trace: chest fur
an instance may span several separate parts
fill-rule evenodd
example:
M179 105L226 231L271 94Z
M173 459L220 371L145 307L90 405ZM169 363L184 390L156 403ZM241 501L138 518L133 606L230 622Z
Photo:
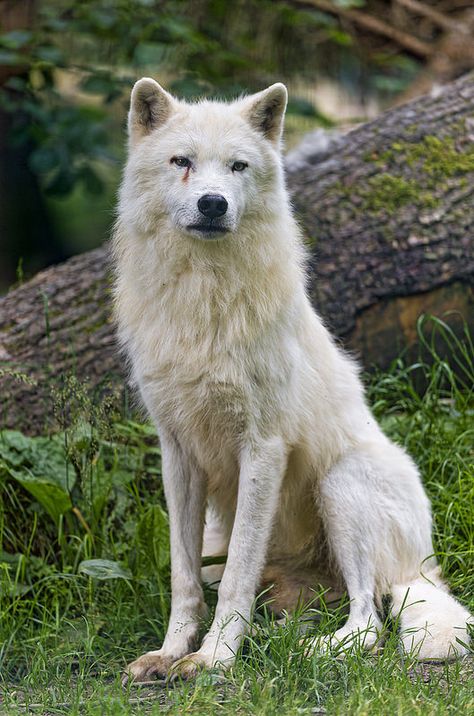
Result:
M162 348L140 360L140 369L137 376L142 395L151 413L171 430L188 437L193 436L200 442L217 442L219 438L237 446L248 432L265 430L265 426L275 423L277 416L282 412L291 379L292 365L291 355L269 346L275 341L268 335L265 341L262 336L257 344L224 346L210 342L197 340L187 349L170 353L171 340L161 342Z
M122 261L116 293L121 335L130 357L134 375L147 408L156 421L197 444L213 443L217 449L223 449L223 440L234 452L246 431L275 429L277 418L289 403L289 390L298 360L299 347L294 329L296 309L291 285L260 269L257 275L251 276L251 266L193 261L185 259L168 266L158 265L152 253L148 260Z

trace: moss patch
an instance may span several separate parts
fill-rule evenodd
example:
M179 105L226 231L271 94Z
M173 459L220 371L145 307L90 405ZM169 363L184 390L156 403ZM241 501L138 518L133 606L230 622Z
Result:
M359 199L357 203L358 210L374 213L385 211L391 213L409 204L416 205L419 209L432 208L436 206L438 201L425 186L414 179L410 179L387 172L383 172L369 178L363 187L356 190L353 185L347 186L340 182L335 183L331 188L331 192L336 192L342 196L339 204L339 208L350 205L352 212L356 204L355 193Z
M417 182L413 180L408 180L385 172L372 177L368 181L368 188L359 193L364 200L364 209L375 212L385 209L387 211L392 212L404 205L411 203L417 203L420 199L420 187Z
M359 192L364 201L363 208L372 212L384 210L392 212L410 203L422 208L433 208L440 202L433 193L448 179L459 177L459 186L466 185L465 175L474 172L474 145L464 141L463 132L459 127L460 142L458 146L453 137L440 138L433 135L427 135L417 142L401 141L394 142L388 149L379 155L372 153L366 153L363 158L368 162L386 170L369 179L367 188ZM412 169L417 178L406 178L406 166Z
M419 169L425 173L428 179L428 184L433 184L440 180L468 173L474 171L474 146L471 142L466 147L464 152L457 148L453 137L440 138L433 135L426 135L422 140L416 143L404 142L396 142L375 161L379 165L394 165L407 164L411 167Z

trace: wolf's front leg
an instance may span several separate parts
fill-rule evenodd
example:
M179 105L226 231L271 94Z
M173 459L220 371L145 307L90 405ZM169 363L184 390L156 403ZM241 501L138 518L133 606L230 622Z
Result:
M206 491L205 476L191 458L185 454L177 441L171 436L161 431L160 435L163 479L170 526L172 599L170 619L164 643L159 650L148 652L128 665L124 680L125 684L130 677L137 681L147 680L153 676L166 676L173 662L195 649L200 621L206 612L200 576L203 526Z
M200 648L196 653L188 655L173 665L173 672L185 678L193 676L200 667L212 667L227 668L232 665L250 619L252 606L263 567L272 526L278 503L282 479L285 473L287 461L287 448L283 440L275 437L246 447L241 455L237 508L228 553L227 563L218 593L218 602L213 623Z

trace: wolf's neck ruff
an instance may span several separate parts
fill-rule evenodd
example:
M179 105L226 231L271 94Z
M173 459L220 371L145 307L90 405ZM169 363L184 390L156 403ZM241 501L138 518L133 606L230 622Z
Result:
M281 313L292 309L296 302L304 298L301 289L302 270L299 258L302 252L291 249L290 242L281 238L289 235L289 229L282 231L280 226L268 227L267 231L250 233L245 240L226 239L210 243L187 238L182 242L171 232L146 238L125 233L119 223L116 236L120 266L118 302L127 308L121 313L129 331L135 332L140 324L149 328L154 324L166 335L168 327L172 325L182 340L202 341L216 348L253 339L271 323L281 319Z

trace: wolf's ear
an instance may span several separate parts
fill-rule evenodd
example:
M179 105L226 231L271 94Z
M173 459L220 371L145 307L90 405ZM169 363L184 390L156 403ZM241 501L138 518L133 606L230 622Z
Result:
M174 98L167 92L154 80L150 78L143 78L136 82L132 90L130 109L128 119L128 129L130 141L132 144L148 134L165 122L173 112Z
M288 95L286 87L281 83L276 83L264 90L245 99L244 102L244 115L252 126L269 140L278 145L283 129L283 119L287 103Z

